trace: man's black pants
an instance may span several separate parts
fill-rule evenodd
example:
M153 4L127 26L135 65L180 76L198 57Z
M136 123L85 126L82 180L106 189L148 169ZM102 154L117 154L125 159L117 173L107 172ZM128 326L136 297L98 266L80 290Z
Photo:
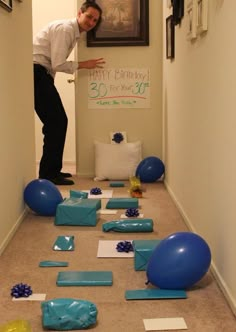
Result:
M34 96L35 110L40 119L43 124L42 132L44 136L43 154L40 162L39 175L40 178L51 179L59 175L62 168L63 154L68 120L59 94L55 86L53 77L48 73L47 69L40 65L34 63Z

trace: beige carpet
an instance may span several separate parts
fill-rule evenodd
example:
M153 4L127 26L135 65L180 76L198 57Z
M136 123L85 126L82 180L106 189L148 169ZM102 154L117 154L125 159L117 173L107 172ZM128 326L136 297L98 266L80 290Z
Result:
M89 300L96 304L98 309L98 317L96 326L92 327L90 331L103 332L144 332L143 319L180 317L184 318L190 332L231 332L236 331L236 320L211 274L207 274L200 282L187 292L188 299L172 300L126 301L124 295L126 290L145 288L146 275L144 271L134 272L133 258L97 258L98 240L161 239L174 232L187 230L179 213L161 182L145 185L146 189L144 196L140 201L140 212L144 213L144 217L153 219L155 224L153 233L102 233L102 223L109 220L118 219L123 209L115 216L103 215L96 227L62 226L54 226L54 217L44 217L38 216L31 212L21 225L13 239L0 258L0 282L1 298L0 323L2 324L18 318L28 320L32 327L32 331L37 332L43 331L41 320L41 313L40 302L13 302L10 295L10 290L12 286L20 282L29 284L35 293L45 293L47 300L55 298L66 297ZM113 270L113 286L100 287L56 287L57 272L70 270ZM95 182L91 179L78 179L74 177L76 184L70 187L59 187L64 197L68 196L69 189L88 190L96 186L110 191L109 182ZM57 252L52 250L52 246L58 235L75 235L75 252ZM54 260L69 261L69 267L41 268L37 266L41 260ZM113 188L114 192L113 197L129 197L128 189L130 185L126 182L126 186L122 188ZM105 207L106 200L102 200Z

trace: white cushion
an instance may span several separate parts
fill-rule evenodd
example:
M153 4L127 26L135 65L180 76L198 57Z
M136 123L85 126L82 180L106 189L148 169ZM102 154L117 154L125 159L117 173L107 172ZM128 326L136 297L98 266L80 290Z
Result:
M142 159L141 142L139 141L131 143L115 144L110 144L102 143L95 141L95 176L94 180L128 180L130 177L135 175L136 169L138 165Z

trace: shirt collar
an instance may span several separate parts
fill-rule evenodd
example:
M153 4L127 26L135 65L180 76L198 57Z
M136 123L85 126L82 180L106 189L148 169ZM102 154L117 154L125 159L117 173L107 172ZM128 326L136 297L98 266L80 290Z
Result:
M77 40L80 36L79 26L78 23L77 18L74 18L72 21L75 32L75 36Z

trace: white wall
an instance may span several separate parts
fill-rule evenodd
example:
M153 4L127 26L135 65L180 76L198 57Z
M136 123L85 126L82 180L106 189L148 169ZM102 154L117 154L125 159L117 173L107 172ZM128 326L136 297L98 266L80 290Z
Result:
M0 122L1 161L0 165L1 183L0 199L1 205L0 240L0 253L2 251L10 239L19 224L24 217L25 209L23 197L23 191L27 183L35 177L34 138L33 84L32 65L32 31L31 4L28 0L21 3L17 1L13 1L13 10L10 14L0 6L0 38L1 42L0 63L0 99L1 103Z
M88 70L83 70L79 71L77 76L76 91L76 113L75 120L69 114L69 125L64 156L64 163L72 161L73 150L72 141L69 137L71 128L76 127L76 150L77 172L80 176L94 176L94 148L93 143L95 139L105 142L109 142L109 133L115 131L127 131L128 141L142 140L143 146L143 157L153 155L162 157L162 27L160 23L162 20L162 1L149 0L150 14L150 46L144 47L109 47L87 48L86 43L86 34L82 35L77 51L79 61L100 57L104 57L106 61L106 66L112 68L120 67L143 68L150 68L151 72L151 109L146 109L92 110L88 108ZM55 1L37 0L33 0L34 34L43 25L51 20L71 17L71 9L65 7L64 2ZM39 160L41 156L42 144L41 123L36 119L36 159ZM81 0L77 0L78 8L85 1ZM74 17L78 11L74 10ZM154 17L150 13L155 13Z
M230 302L232 307L236 313L236 267L235 263L236 243L235 239L236 227L236 212L234 208L236 179L236 156L235 151L236 133L235 129L236 117L235 107L236 101L235 87L236 81L235 55L236 51L235 36L235 18L236 2L232 0L209 0L208 22L209 26L207 34L198 38L192 43L187 40L187 22L186 14L181 24L175 28L176 38L176 55L174 61L164 60L164 78L163 82L164 110L164 137L166 173L166 183L167 187L190 227L205 238L211 248L213 261L213 270ZM170 14L165 5L163 23L165 25L165 17Z
M83 60L91 58L95 58L104 57L106 61L106 66L110 68L121 68L125 67L138 68L150 68L151 76L151 91L150 95L151 103L151 108L147 109L88 109L88 79L87 70L79 71L78 76L78 82L76 88L76 97L77 95L76 110L77 146L77 173L81 176L94 176L94 140L99 140L103 142L109 142L109 133L116 131L126 131L129 142L141 140L143 144L143 157L153 155L162 157L162 27L160 23L162 20L162 0L149 0L150 24L150 46L138 47L105 47L87 48L85 34L80 42L78 50L78 59ZM78 4L82 4L83 0L78 0Z
M166 185L189 226L205 238L212 250L214 272L236 314L236 270L235 261L236 243L235 239L236 227L235 223L236 217L234 206L236 179L235 173L236 165L235 147L236 135L235 128L236 116L234 111L236 78L235 60L236 46L234 42L234 15L236 4L235 0L209 0L209 29L206 35L192 43L186 40L187 25L185 17L180 27L176 27L176 56L173 62L164 59L163 66L165 77L163 81L164 93L164 126L166 177ZM14 10L10 14L0 7L0 38L1 42L0 63L0 98L1 102L0 123L1 160L0 168L2 189L0 194L1 208L0 239L0 253L4 248L25 214L23 191L27 183L35 177L34 121L33 98L31 4L27 1L19 2L14 0ZM160 42L159 33L154 32L156 13L159 8L160 2L151 0L151 23L151 44ZM152 60L146 57L153 69L159 68L159 61L153 51ZM138 123L137 130L132 129L131 139L139 137L140 128ZM155 140L161 130L159 121L154 129L158 134L148 140ZM159 88L157 94L152 96L153 103L159 105ZM135 54L138 50L130 51L130 57ZM157 152L162 141L157 141ZM166 13L166 6L164 6L164 26ZM131 58L126 61L131 65Z

